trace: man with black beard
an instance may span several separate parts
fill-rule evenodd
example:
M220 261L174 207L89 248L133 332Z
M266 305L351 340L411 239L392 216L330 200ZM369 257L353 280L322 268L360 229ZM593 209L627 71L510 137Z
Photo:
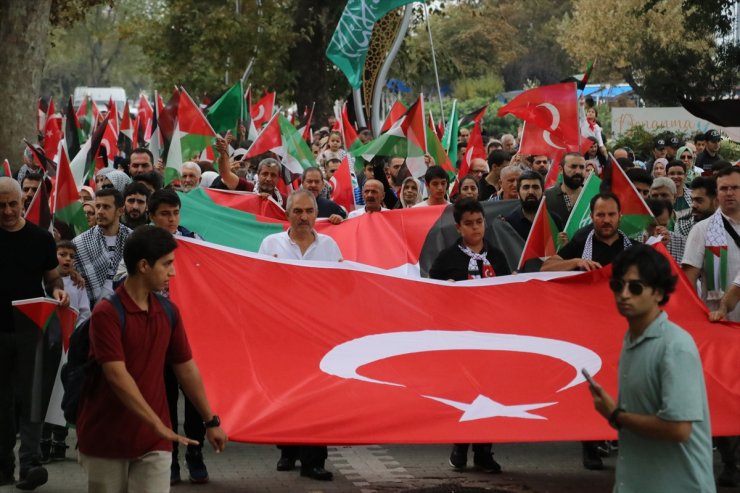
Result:
M522 173L517 180L517 191L521 206L510 214L504 218L516 231L522 238L526 241L531 229L533 221L543 195L543 188L544 180L541 174L535 171L528 170ZM554 221L559 230L562 231L563 227L563 223L558 215L550 213Z
M585 178L585 159L580 153L567 153L562 158L560 164L563 180L560 185L556 185L546 190L544 194L548 211L552 214L557 214L563 221L567 221L571 211L577 200L582 189Z
M148 187L139 181L128 184L124 190L124 213L120 221L132 230L141 225L148 224L149 220L147 212L147 205L151 193Z
M717 190L716 181L714 177L697 176L690 184L691 192L691 215L693 219L693 225L713 215L718 207Z

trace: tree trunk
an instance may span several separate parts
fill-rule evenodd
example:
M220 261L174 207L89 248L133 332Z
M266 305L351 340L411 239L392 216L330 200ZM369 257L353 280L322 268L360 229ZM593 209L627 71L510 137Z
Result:
M51 0L0 0L0 72L1 76L0 91L0 160L7 157L15 171L20 167L23 148L22 138L26 138L33 143L37 140L36 123L37 104L42 74L48 48L48 36L50 28L50 18Z

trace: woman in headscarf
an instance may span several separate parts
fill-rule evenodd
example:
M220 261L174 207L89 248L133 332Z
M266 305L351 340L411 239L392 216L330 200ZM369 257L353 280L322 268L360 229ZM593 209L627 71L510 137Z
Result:
M131 178L122 171L112 170L104 175L101 188L110 188L111 186L123 194L126 186L131 182Z
M399 200L396 205L396 209L405 208L410 208L420 202L421 195L419 182L413 176L409 176L403 180L399 194Z

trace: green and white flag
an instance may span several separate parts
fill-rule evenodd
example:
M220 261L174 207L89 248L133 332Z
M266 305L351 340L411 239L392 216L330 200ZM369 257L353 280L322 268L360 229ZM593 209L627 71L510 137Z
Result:
M374 24L388 12L400 6L411 3L411 0L349 0L338 23L333 36L327 48L326 55L345 75L353 88L359 88L362 83L362 78L365 60L370 43Z
M590 212L590 201L599 192L602 181L596 174L592 173L585 182L582 190L570 214L564 229L570 241L576 232L580 229L592 223Z
M445 131L441 142L444 149L450 157L453 164L457 161L458 147L459 121L457 105L457 101L455 98L453 104Z

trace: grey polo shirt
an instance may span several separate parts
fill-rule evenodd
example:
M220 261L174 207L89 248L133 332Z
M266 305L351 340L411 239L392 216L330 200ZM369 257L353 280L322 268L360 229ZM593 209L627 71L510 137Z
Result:
M669 321L665 312L661 313L638 339L631 341L629 331L625 337L619 363L619 388L618 405L627 412L654 416L667 421L692 421L692 429L688 442L680 443L648 438L622 427L619 433L619 452L614 491L621 493L707 493L716 491L712 466L712 448L709 411L702 367L698 350L691 336L677 325Z

